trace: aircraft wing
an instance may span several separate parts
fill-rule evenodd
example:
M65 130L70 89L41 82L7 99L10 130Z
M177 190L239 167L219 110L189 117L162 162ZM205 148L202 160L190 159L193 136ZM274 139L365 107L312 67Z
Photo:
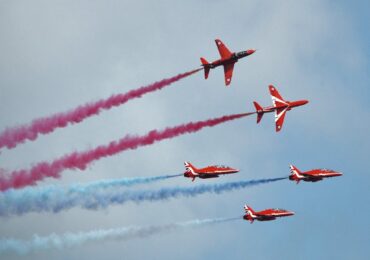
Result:
M288 108L279 108L275 110L275 120L276 128L276 132L279 132L282 128L284 121L285 115Z
M220 176L217 174L200 174L199 177L203 179L213 178L217 178Z
M322 176L319 176L307 173L299 173L303 176L311 179L314 181L318 181L323 179Z
M269 89L272 100L273 105L276 106L283 105L281 106L287 105L287 103L282 97L278 91L273 85L269 85Z
M224 44L221 40L217 39L215 41L219 52L222 59L223 58L228 58L233 54L230 51Z
M276 217L272 215L266 214L256 214L257 218L261 220L272 220L276 219Z
M227 87L231 82L231 81L233 73L234 65L236 63L232 63L228 64L225 64L224 67L225 84Z

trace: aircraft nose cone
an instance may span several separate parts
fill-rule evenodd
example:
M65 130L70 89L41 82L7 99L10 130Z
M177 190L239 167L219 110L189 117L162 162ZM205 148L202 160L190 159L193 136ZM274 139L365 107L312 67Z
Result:
M303 100L302 103L304 105L310 102L307 100Z
M250 49L246 51L248 55L254 54L253 53L257 50L254 49Z

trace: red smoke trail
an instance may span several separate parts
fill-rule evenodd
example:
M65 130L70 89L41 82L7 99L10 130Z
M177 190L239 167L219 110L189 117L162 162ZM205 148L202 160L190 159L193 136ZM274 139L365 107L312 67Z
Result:
M64 156L51 162L42 162L37 164L28 170L20 170L12 172L8 177L4 173L0 174L0 190L2 191L11 188L19 188L30 185L35 185L36 181L42 180L47 177L59 178L62 171L68 169L77 169L84 170L88 164L104 157L111 156L130 149L135 149L142 146L146 146L162 140L173 138L177 136L189 133L193 133L199 131L205 127L212 127L223 123L250 115L255 113L245 113L239 114L229 115L203 121L193 122L173 127L170 127L160 131L156 130L153 130L142 136L127 136L117 141L113 141L107 145L103 146L99 146L91 150L83 152L74 152Z
M33 120L30 124L23 125L12 128L5 129L0 135L0 149L6 147L9 149L16 147L16 145L22 143L26 140L35 140L39 134L49 134L57 128L65 127L69 124L78 123L89 117L99 114L101 110L106 110L121 105L134 98L139 98L143 95L151 92L159 90L195 73L203 68L194 70L169 78L156 82L147 86L132 90L124 94L113 95L109 98L80 106L70 111L56 114L46 117Z

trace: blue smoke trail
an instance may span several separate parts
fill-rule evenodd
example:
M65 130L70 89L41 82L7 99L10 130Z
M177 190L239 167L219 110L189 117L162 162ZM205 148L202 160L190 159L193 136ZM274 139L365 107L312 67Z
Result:
M181 229L198 227L207 225L236 220L242 218L239 217L235 218L221 218L197 220L190 221L158 226L137 227L139 226L124 227L112 229L99 229L86 232L72 233L66 233L62 235L51 234L51 235L43 237L36 235L35 234L31 240L5 239L0 239L0 254L9 253L25 254L37 251L51 249L59 249L59 250L91 242L96 242L104 240L127 240L135 238L144 238L149 236Z
M76 184L70 185L67 189L62 187L53 185L41 188L28 187L20 190L15 189L11 189L4 192L0 193L0 216L5 216L9 214L16 214L20 215L32 211L39 211L37 204L38 205L43 204L43 201L54 198L60 198L64 197L68 200L67 198L72 201L78 196L84 194L89 194L113 188L118 188L129 187L135 185L151 183L175 177L183 176L183 174L177 174L173 175L168 175L148 177L124 178L113 180L106 180L91 182L87 184ZM54 211L57 212L56 208Z
M100 181L92 182L86 185L81 184L77 184L71 185L70 190L72 192L74 191L79 192L83 192L87 190L107 189L110 188L118 187L131 186L141 184L145 184L176 177L183 176L183 174L176 174L174 175L165 175L161 176L145 177L127 178L123 178L116 180L104 180Z
M191 197L206 193L214 193L218 194L224 192L278 181L286 179L287 177L278 178L240 181L217 184L199 185L192 187L178 187L162 188L158 190L139 190L139 191L116 189L110 189L118 186L115 181L110 181L111 185L107 185L108 182L104 181L101 187L98 182L86 185L75 185L67 190L59 187L53 186L42 188L28 188L21 190L9 190L0 194L0 216L8 216L13 214L20 215L29 212L57 212L77 206L87 209L94 209L105 208L110 205L119 204L123 204L129 201L136 202L165 200L171 198L175 198L180 196Z

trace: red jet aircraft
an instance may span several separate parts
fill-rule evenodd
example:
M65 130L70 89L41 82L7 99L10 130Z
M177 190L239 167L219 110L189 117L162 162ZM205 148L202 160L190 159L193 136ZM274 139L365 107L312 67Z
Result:
M275 111L275 116L276 132L279 132L282 128L283 125L286 112L291 110L292 108L304 105L308 103L308 100L288 101L284 100L277 90L273 85L269 85L269 89L273 104L273 106L265 107L260 106L257 102L253 102L256 109L257 117L257 124L260 122L265 112L266 113L267 113Z
M302 172L292 165L290 165L291 173L292 173L289 177L290 180L296 181L297 185L301 180L308 182L316 182L324 179L325 178L333 177L342 176L342 173L327 169L314 169L309 171L303 172Z
M256 212L250 207L246 205L244 207L246 213L243 217L243 219L250 221L251 224L255 221L253 220L263 221L267 221L274 220L278 217L284 217L294 215L294 212L285 210L283 209L267 209L262 211Z
M203 179L212 178L216 178L220 176L218 175L230 174L238 172L240 170L225 166L209 166L204 168L198 169L188 162L184 162L185 167L186 171L184 174L184 177L192 178L192 181L194 181L196 177Z
M203 68L204 66L205 79L207 79L209 74L210 69L223 65L224 69L225 81L225 85L228 86L231 82L234 66L235 63L241 58L243 58L252 54L257 50L251 49L245 51L237 52L231 52L224 44L221 40L217 39L215 41L218 48L219 54L220 52L221 59L215 61L210 63L204 58L202 57L200 58Z

